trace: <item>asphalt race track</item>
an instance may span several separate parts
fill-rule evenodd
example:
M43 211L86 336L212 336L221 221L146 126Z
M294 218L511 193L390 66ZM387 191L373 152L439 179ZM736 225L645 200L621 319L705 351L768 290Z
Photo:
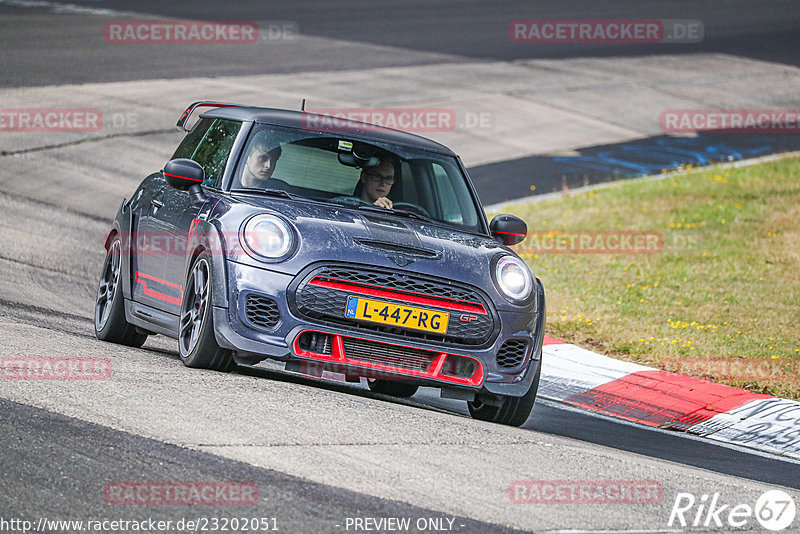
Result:
M756 10L748 0L727 1L723 9L714 3L683 0L668 2L640 2L633 0L605 4L586 1L545 2L505 1L500 2L456 1L396 3L384 0L372 2L272 1L266 6L258 0L221 3L208 0L186 2L151 0L136 2L125 0L62 2L81 9L50 8L60 2L2 1L4 21L0 41L3 50L15 49L16 53L0 55L0 72L4 72L3 86L32 86L92 81L119 81L168 77L208 76L210 64L215 76L262 73L277 73L430 63L456 59L463 61L505 60L709 52L717 52L798 66L800 43L797 12L791 1L760 1ZM103 21L87 19L85 9L121 18L126 14L145 14L150 18L178 18L212 20L253 20L261 23L290 21L296 23L301 34L319 39L308 43L276 44L267 54L234 46L217 46L199 50L178 46L173 53L153 55L147 48L94 47L90 37L103 29ZM706 37L698 46L687 47L681 44L633 45L562 44L530 48L508 40L508 24L512 19L695 19L703 21ZM367 51L359 44L371 45Z
M130 195L142 177L164 163L180 138L177 133L140 123L137 131L86 139L43 135L22 138L0 131L0 356L88 356L110 358L112 377L101 381L0 380L0 532L23 530L4 527L3 519L162 520L233 517L270 518L281 532L405 531L410 532L672 532L692 529L668 523L677 494L718 495L721 503L753 505L767 489L784 489L800 503L800 462L622 422L541 400L523 429L511 428L471 420L463 403L442 399L430 388L403 402L372 393L362 384L310 379L265 363L226 374L187 369L179 361L174 340L152 336L141 350L98 342L91 331L96 284L104 252L100 243L123 196ZM259 2L232 3L160 1L90 1L69 3L0 0L0 90L20 101L36 91L69 101L64 84L121 82L107 89L118 101L136 103L150 81L258 74L286 74L527 60L689 53L681 45L519 48L508 41L508 21L517 18L659 18L704 20L707 37L693 52L739 56L745 61L798 66L800 15L791 2L725 3L726 8L695 2L617 3L610 7L590 2L533 4L521 2L410 2L403 6L387 2ZM174 47L157 55L149 48L86 45L108 20L121 17L192 18L296 22L304 39L272 47L269 54L237 47ZM119 505L108 502L106 487L125 481L152 482L221 481L258 485L258 502L241 505ZM509 489L515 481L630 481L656 483L662 497L638 504L534 504L513 502ZM562 162L522 152L516 158L489 163L475 174L491 190L491 176L519 165L552 165L553 188L564 171ZM356 528L354 518L411 518L412 529ZM796 139L772 138L774 151L796 149ZM618 145L585 146L585 155L608 152ZM163 98L188 103L189 96L170 94ZM786 96L786 107L796 106L796 96ZM744 529L761 531L754 519Z

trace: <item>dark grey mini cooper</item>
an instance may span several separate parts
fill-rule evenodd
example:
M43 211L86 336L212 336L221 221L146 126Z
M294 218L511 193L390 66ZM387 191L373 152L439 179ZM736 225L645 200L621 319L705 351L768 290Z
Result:
M325 371L343 374L349 382L365 378L373 391L400 397L412 396L421 385L441 388L441 396L466 400L473 418L521 426L531 413L539 383L545 311L543 285L508 246L519 243L528 232L524 221L509 215L497 215L489 225L460 158L444 146L419 136L357 122L306 113L199 101L185 111L177 125L188 133L164 169L145 178L130 200L123 200L104 245L107 251L96 301L95 328L98 339L140 347L148 335L161 334L177 338L180 357L187 366L228 371L240 364L253 364L268 358L284 362L287 370L318 376ZM212 107L189 129L185 128L195 108Z

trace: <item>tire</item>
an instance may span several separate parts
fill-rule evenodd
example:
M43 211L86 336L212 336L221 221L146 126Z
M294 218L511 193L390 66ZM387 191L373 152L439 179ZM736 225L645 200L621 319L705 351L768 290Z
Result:
M374 379L368 379L367 383L371 391L400 398L408 398L413 396L418 391L419 386L407 383Z
M110 245L102 269L97 294L95 309L95 336L100 340L136 347L141 347L147 339L147 334L139 333L134 325L127 322L124 307L124 299L120 286L121 263L123 259L120 240L115 236Z
M525 423L533 409L538 389L541 370L541 364L527 393L521 397L477 395L475 401L469 401L468 406L470 413L474 419L506 425L519 427Z
M187 278L180 313L180 321L178 341L180 358L186 367L208 369L224 372L229 372L237 367L232 351L221 348L216 341L213 319L213 314L211 272L209 256L204 251L195 261Z

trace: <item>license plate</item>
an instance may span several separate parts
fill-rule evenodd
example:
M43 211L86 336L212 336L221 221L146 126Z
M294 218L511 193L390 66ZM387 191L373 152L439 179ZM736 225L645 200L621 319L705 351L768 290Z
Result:
M395 304L354 296L349 296L345 313L346 317L393 326L443 334L447 332L449 313L409 306Z

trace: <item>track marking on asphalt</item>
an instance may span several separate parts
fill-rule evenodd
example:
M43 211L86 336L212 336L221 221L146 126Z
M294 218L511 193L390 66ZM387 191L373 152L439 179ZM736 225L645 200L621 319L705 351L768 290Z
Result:
M107 134L108 135L87 137L61 143L36 146L15 150L8 150L0 151L0 157L16 156L36 152L51 150L80 145L85 143L103 141L120 138L129 138L173 133L173 129L162 129L160 130L154 130ZM6 193L0 190L0 194ZM37 199L30 199L35 201Z
M6 5L11 7L35 9L49 9L51 13L66 14L78 14L100 16L141 16L152 17L149 15L144 15L139 13L101 8L97 8L72 4L66 4L37 0L0 0L0 5Z
M517 199L484 206L485 211L489 212L498 213L515 206L572 196L596 190L619 186L621 182L628 184L644 182L659 181L685 175L689 172L714 168L721 170L736 168L743 168L769 162L778 161L783 159L800 157L800 151L795 151L739 160L732 162L723 162L702 166L694 166L691 171L681 170L634 178L627 178L621 181L606 182L573 188L566 192L556 192L533 195Z
M543 395L537 397L536 402L555 409L582 414L589 417L601 419L610 422L650 432L658 433L729 449L741 453L766 458L800 466L800 459L780 455L723 441L714 441L702 436L654 427L644 425L598 412L586 410L567 404L556 398Z

